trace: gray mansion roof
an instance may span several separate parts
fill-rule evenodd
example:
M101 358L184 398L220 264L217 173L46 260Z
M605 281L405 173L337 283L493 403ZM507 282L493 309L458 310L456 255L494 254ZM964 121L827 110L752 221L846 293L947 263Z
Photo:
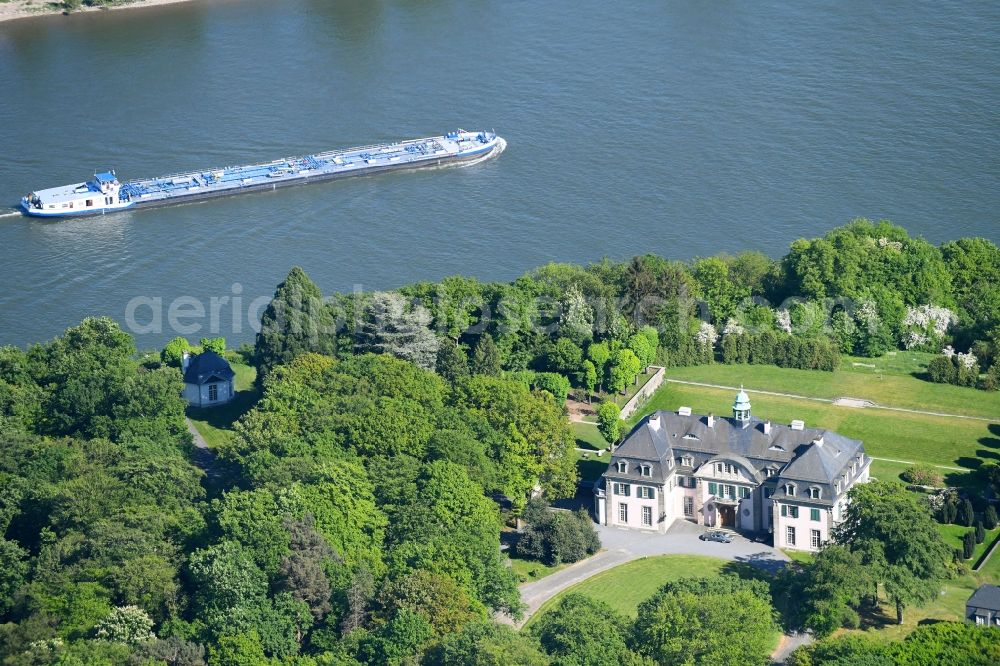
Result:
M850 469L851 461L865 461L862 442L824 429L799 427L768 422L757 418L741 420L692 414L687 409L676 412L662 410L643 418L614 453L606 476L615 478L643 480L661 484L670 474L669 466L690 456L694 469L715 458L721 458L735 462L747 469L759 484L768 476L761 472L767 467L775 471L770 476L780 480L774 497L784 497L784 482L799 483L796 498L809 501L806 488L813 485L821 487L821 504L830 504L836 495L835 484L838 478L850 479L853 475ZM639 476L637 464L629 464L627 473L619 473L613 465L619 460L652 462L652 478Z
M996 611L1000 611L1000 587L988 584L984 584L977 589L970 597L967 602L967 606L982 609L987 609Z

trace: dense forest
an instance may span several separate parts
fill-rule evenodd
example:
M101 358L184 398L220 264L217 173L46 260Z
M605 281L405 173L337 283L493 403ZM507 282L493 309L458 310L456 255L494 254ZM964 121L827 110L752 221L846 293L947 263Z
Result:
M569 597L528 630L518 632L493 618L522 612L515 578L500 551L499 532L512 515L532 516L538 532L546 521L534 495L550 500L574 495L577 484L569 426L562 403L572 389L586 394L621 391L645 365L751 361L832 370L842 353L878 355L891 348L949 349L966 382L991 389L1000 338L1000 249L985 239L963 239L936 247L891 224L857 221L817 239L796 241L779 261L751 252L679 263L650 255L586 266L550 264L511 282L487 284L458 276L388 292L324 296L299 268L291 271L265 312L255 345L239 352L258 368L258 400L241 418L210 468L194 465L175 342L158 354L138 354L132 338L108 318L90 318L46 344L0 350L0 663L15 665L67 664L230 665L259 664L605 664L724 663L766 663L767 637L780 623L828 633L857 616L852 612L873 591L858 571L882 577L898 609L925 599L956 564L937 536L880 554L881 568L866 570L860 554L906 530L936 536L926 510L897 497L891 484L858 495L856 505L885 517L886 525L848 523L840 547L811 566L768 583L731 577L692 579L665 586L645 602L635 622L585 598ZM970 663L994 663L998 631L946 624L919 628L909 640L887 645L845 640L798 654L800 665L866 658L866 663L931 663L956 654ZM710 635L687 618L715 612L712 599L739 598L746 615L745 631ZM559 552L540 535L531 544L541 559Z
M712 362L776 364L780 366L833 370L843 354L876 358L893 349L913 349L938 353L955 371L929 372L926 378L994 389L1000 368L994 368L1000 336L1000 249L990 240L968 237L936 247L890 223L857 220L816 239L794 241L785 257L775 260L755 251L680 262L646 254L625 262L602 261L588 266L549 264L508 283L486 283L460 276L406 286L394 292L336 294L326 299L301 271L293 269L264 318L255 353L262 372L305 349L343 357L363 351L387 352L453 379L456 373L496 374L502 370L562 398L565 381L582 390L622 390L639 369L654 362L668 367Z

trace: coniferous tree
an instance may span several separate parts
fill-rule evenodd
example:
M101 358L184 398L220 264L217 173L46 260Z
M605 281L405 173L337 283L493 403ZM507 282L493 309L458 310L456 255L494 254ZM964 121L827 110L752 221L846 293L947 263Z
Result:
M364 627L367 622L368 608L373 595L374 587L374 579L369 568L362 564L353 575L350 585L346 593L347 610L340 624L341 632L346 635L353 631Z
M309 351L331 356L335 350L333 317L323 302L321 291L298 266L292 268L285 280L279 284L271 301L261 318L261 327L256 339L254 353L259 382L276 366L284 364Z
M333 609L330 602L331 588L330 582L324 571L324 564L340 560L321 535L314 529L314 518L308 513L302 521L285 520L285 528L290 534L289 554L282 558L279 570L279 589L290 593L292 598L305 603L316 620L320 620Z
M499 352L493 339L488 333L484 333L480 338L475 348L471 367L473 374L479 374L495 376L499 376L501 371L500 357Z
M372 295L370 304L365 308L364 320L359 332L356 348L358 352L387 353L415 364L425 369L434 369L441 342L430 328L431 314L421 305L408 303L404 295L386 292L377 292Z
M436 361L436 372L448 382L453 384L460 379L466 377L470 374L468 359L465 353L460 346L448 343L440 345Z
M984 526L987 530L993 530L997 525L998 521L995 507L992 504L988 506L984 512L983 522Z
M967 497L959 504L957 522L967 527L972 527L974 522L974 510L971 502Z
M941 506L940 513L940 522L943 524L950 524L954 523L957 512L957 508L954 502L948 497Z
M984 526L982 521L976 521L975 528L975 539L977 544L982 543L985 538L985 531Z
M964 534L963 539L963 559L969 559L971 558L975 548L975 534L972 529Z

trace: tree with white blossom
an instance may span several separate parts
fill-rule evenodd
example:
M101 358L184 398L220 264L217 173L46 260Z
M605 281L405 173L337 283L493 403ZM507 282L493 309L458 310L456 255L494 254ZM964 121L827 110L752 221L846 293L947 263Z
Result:
M908 350L922 347L935 346L940 343L951 327L957 323L957 317L951 310L942 307L926 304L915 307L908 307L903 322L903 345Z
M702 321L695 336L696 343L703 362L708 363L712 361L714 354L714 347L719 337L717 330L712 324Z
M775 324L778 329L786 333L792 333L792 325L790 312L786 309L779 309L775 311Z
M134 605L115 607L98 625L96 631L97 638L114 642L134 645L153 638L152 628L154 622L143 609Z

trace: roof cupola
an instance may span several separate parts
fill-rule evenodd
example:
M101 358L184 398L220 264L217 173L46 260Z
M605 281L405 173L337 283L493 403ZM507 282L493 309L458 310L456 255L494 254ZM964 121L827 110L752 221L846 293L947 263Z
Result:
M745 425L751 418L751 404L748 396L741 385L740 390L736 396L733 406L733 419Z

